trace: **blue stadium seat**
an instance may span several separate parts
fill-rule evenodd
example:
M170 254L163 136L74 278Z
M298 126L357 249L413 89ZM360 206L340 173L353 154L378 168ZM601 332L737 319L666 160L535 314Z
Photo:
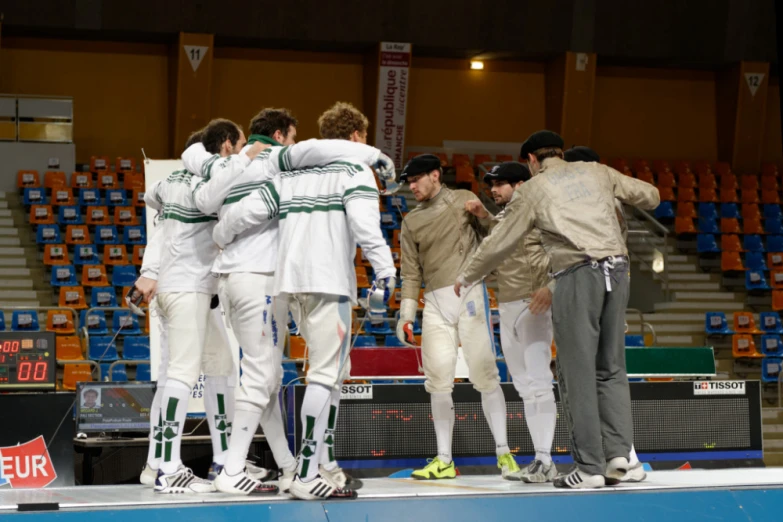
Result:
M415 335L419 335L422 333L421 328L421 324L419 319L417 315L414 321L412 330L414 334Z
M128 286L133 286L138 276L137 275L135 266L131 265L117 265L119 266L114 266L112 276L112 285L117 286L125 287Z
M125 190L121 190L107 190L105 199L108 206L128 206L128 204Z
M769 334L783 334L783 327L780 316L778 312L761 312L759 323L760 329Z
M722 203L721 206L721 218L728 219L741 219L741 214L738 205L735 203Z
M781 211L781 206L777 204L763 204L763 217L768 219L775 218L783 218L783 211Z
M4 331L6 330L6 326L5 315L1 310L0 313L0 331Z
M123 359L130 360L150 360L150 338L147 336L135 336L133 337L128 337L123 340Z
M91 307L117 307L116 293L113 287L93 287L91 294Z
M370 313L370 317L364 322L364 329L366 333L376 335L385 335L394 333L386 319L385 315L381 314L376 314Z
M767 234L783 234L783 223L780 217L774 218L766 218L765 220L764 229Z
M715 236L711 234L698 234L697 237L697 249L698 253L720 253L721 251L720 247L716 241Z
M124 311L115 311L113 314L113 318L112 322L113 326L113 330L116 334L118 332L122 335L139 335L142 333L139 326L138 317L129 311L122 310ZM120 326L123 329L120 331Z
M498 369L500 377L501 382L510 382L509 374L507 364L504 358L498 358L496 362Z
M399 229L400 227L396 212L381 212L381 228L392 230L393 229Z
M717 219L713 218L701 217L699 221L698 229L700 233L705 234L720 234L720 228Z
M767 237L767 244L769 252L783 252L783 235L773 235Z
M783 356L783 344L779 335L767 334L761 336L761 353L766 356L778 357Z
M34 205L43 205L47 204L48 200L46 196L45 190L42 188L25 188L23 194L23 205L27 206Z
M710 219L717 220L719 217L715 203L699 203L698 210L698 214L699 218L705 218Z
M644 339L644 335L631 335L625 334L625 347L645 347Z
M140 382L145 381L151 381L151 370L149 364L139 364L136 368L136 376L135 380Z
M491 310L490 313L491 314L490 318L493 328L493 332L496 334L500 334L500 317L499 310Z
M58 244L62 243L59 227L56 225L39 225L36 232L36 244Z
M50 280L50 284L54 287L69 286L76 286L79 284L77 280L75 267L72 265L58 265L52 267L52 271Z
M769 357L762 360L762 383L777 383L778 381L781 369L781 365L783 365L783 359L776 357Z
M141 226L125 226L123 233L123 243L128 244L145 244L147 243L145 227Z
M100 191L97 189L80 189L78 197L78 202L80 206L101 206L103 201L100 195Z
M761 235L750 234L743 237L743 250L750 252L764 252L765 250L762 240Z
M374 336L370 335L360 335L356 337L356 341L354 345L356 347L376 347L377 345L376 341Z
M14 310L12 316L12 331L40 331L38 315L37 311L33 310Z
M386 208L390 211L394 210L398 212L408 212L408 208L407 201L404 196L386 196Z
M385 347L402 347L406 346L395 336L397 335L386 335L384 342Z
M116 344L116 342L112 342L112 336L93 336L89 338L88 358L97 361L106 361L110 362L118 360L118 354Z
M745 273L745 286L747 291L756 290L771 290L766 280L764 272L760 270L747 270Z
M88 310L82 310L80 314L80 326L86 326L89 335L107 335L109 331L106 318L105 311L101 310L93 310L88 314Z
M97 252L95 245L90 244L86 245L79 245L74 248L74 265L94 265L101 264Z
M124 364L119 364L115 365L111 372L111 379L108 378L108 374L111 363L100 363L101 373L101 381L124 382L128 381L127 370Z
M85 224L79 206L60 206L58 212L57 223L63 225L80 225Z
M297 363L289 362L282 363L283 373L283 378L282 382L284 386L296 380L299 376L296 364Z
M96 245L104 245L108 244L112 245L116 244L120 244L119 234L115 225L103 225L101 226L96 226L94 237Z
M675 219L676 215L672 202L664 201L655 209L655 215L656 219Z
M767 270L766 260L763 253L758 252L747 252L745 258L745 265L747 269L760 271Z
M707 312L705 320L705 332L709 335L730 335L734 333L728 325L725 313L721 312Z

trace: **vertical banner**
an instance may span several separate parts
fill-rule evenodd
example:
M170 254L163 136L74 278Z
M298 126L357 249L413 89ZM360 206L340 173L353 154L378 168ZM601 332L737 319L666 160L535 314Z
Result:
M397 168L402 168L404 164L404 145L407 101L411 56L411 43L402 43L382 42L380 46L379 73L375 122L375 146L392 158Z
M162 342L166 342L166 336L163 329L157 308L154 303L150 305L150 350L151 378L157 382L161 355ZM158 181L166 179L172 172L185 169L181 160L148 160L145 165L145 179L146 187L150 187ZM187 413L195 415L204 414L203 400L205 377L202 373L193 389ZM231 329L225 329L232 352L235 372L238 373L239 363L239 345ZM146 221L148 244L156 230L155 224L156 211L150 207L146 207ZM236 378L234 382L239 382Z

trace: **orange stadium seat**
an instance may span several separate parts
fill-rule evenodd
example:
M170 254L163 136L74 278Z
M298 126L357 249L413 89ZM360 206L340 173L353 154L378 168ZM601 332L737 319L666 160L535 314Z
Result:
M764 234L765 230L763 226L760 218L754 216L754 218L743 219L743 234Z
M39 173L34 170L19 170L17 174L17 188L21 189L26 188L36 188L41 186L40 181Z
M720 188L724 190L736 190L739 188L737 179L735 175L730 173L728 173L720 177Z
M357 246L355 258L354 262L356 267L369 266L371 265L369 261L364 254L362 249Z
M500 163L514 161L514 157L511 155L503 154L500 154L496 155L496 161Z
M677 173L685 172L692 169L688 161L681 160L677 160L672 163L672 170Z
M356 271L356 280L358 288L370 288L371 286L366 272L363 268L359 267Z
M668 187L664 187L659 189L660 199L662 201L676 201L676 198L673 189Z
M771 287L775 290L783 290L783 269L773 269L770 273L770 283Z
M85 296L84 288L80 286L76 286L72 287L60 287L58 306L72 308L80 310L88 308L87 307Z
M93 206L91 207L87 207L87 213L86 224L91 226L104 225L112 225L112 220L109 214L108 207L104 206Z
M734 358L757 358L764 356L758 352L754 341L752 335L736 334L732 336L732 354Z
M63 377L63 389L74 391L78 382L92 382L93 378L90 364L75 364L71 363L65 365Z
M657 181L658 179L657 187L674 187L677 185L675 179L674 174L668 171L664 172L657 173ZM693 188L692 186L687 188Z
M117 225L138 225L139 221L135 211L135 207L129 206L127 207L115 207L114 212L114 223Z
M70 263L67 247L65 244L48 244L44 246L44 256L43 261L44 265L49 266L66 265Z
M139 174L127 172L124 174L123 185L125 190L132 191L144 191L145 187L145 180L143 174Z
M741 203L746 204L756 204L760 203L759 195L756 190L741 190Z
M134 206L139 207L145 207L146 203L144 199L144 190L134 190L132 193L132 197L131 201Z
M397 248L401 247L400 246L400 235L401 231L400 229L396 229L392 231L392 242L391 246Z
M714 174L710 173L703 173L698 175L699 183L699 188L703 190L704 189L717 189L718 186Z
M110 266L125 265L129 264L126 245L104 245L103 261L104 265Z
M36 225L49 224L55 224L55 217L51 205L32 205L30 209L29 216L30 224Z
M734 218L721 218L720 220L721 234L741 234L741 228L738 220Z
M678 234L694 234L698 232L695 226L692 218L688 217L675 217L675 232Z
M689 171L690 172L680 173L678 180L678 185L682 188L697 188L697 185L695 175Z
M719 201L715 188L699 188L699 202L709 202L718 203Z
M108 156L91 156L90 163L90 172L103 172L109 170L109 160Z
M393 293L389 301L389 308L396 310L400 308L402 298L401 293L401 289L397 288Z
M729 164L725 162L716 162L714 166L714 172L720 176L724 176L731 173L731 168Z
M669 163L665 160L652 160L652 170L655 172L660 172L671 171L671 167Z
M743 219L750 219L757 218L761 219L762 215L758 204L743 204L741 208L741 214Z
M725 234L721 236L721 250L725 252L742 252L741 242L738 236L729 234Z
M735 312L733 315L733 321L734 331L738 333L753 334L759 334L764 333L756 327L754 316L751 312Z
M76 204L74 198L73 193L71 189L67 187L59 187L52 190L52 194L51 201L52 205L59 205L72 206Z
M95 187L94 186L91 173L77 172L73 172L71 175L71 180L70 187L76 189L91 188Z
M69 310L49 310L47 313L46 331L54 332L58 334L74 334L75 332L73 313Z
M401 249L399 248L390 248L395 267L399 268L400 267L401 257Z
M711 167L710 162L702 160L703 161L695 161L690 164L691 169L696 172L707 172L712 170Z
M777 190L775 189L772 190L764 189L762 191L761 203L766 204L780 204L780 198Z
M104 265L83 265L82 270L82 278L81 283L83 287L104 287L109 286L108 276Z
M769 252L767 255L767 261L768 267L773 268L779 268L783 269L783 253L779 252Z
M740 187L743 191L747 190L751 190L755 191L759 190L759 178L755 175L750 175L746 174L740 176Z
M778 168L776 164L772 163L763 163L761 167L762 175L765 176L773 176L773 177L778 175Z
M648 171L642 171L636 173L636 177L640 180L655 185L655 180L652 172ZM672 189L672 186L661 187L666 188Z
M117 157L115 161L115 172L128 172L133 173L136 169L136 160L130 157L126 158L122 157Z
M56 337L56 359L64 361L73 361L84 360L84 356L81 343L79 337L71 335L72 336L60 336Z
M783 290L774 290L772 293L772 309L775 311L779 311L783 310Z
M146 249L146 245L134 245L133 249L132 260L132 265L142 266L144 253Z
M90 244L90 234L86 225L68 225L66 228L66 235L65 242L69 245Z
M637 159L632 161L632 165L631 167L634 172L647 171L651 170L648 161L644 159Z
M679 202L688 201L697 201L697 197L693 188L683 188L681 187L678 191L677 197Z
M447 154L443 152L438 152L433 154L438 157L440 159L442 168L449 166L449 162Z
M44 187L53 191L58 189L63 188L68 186L67 179L65 173L61 171L46 171L44 175Z
M466 166L470 166L472 165L470 161L469 155L465 154L457 153L452 154L452 164L455 168L463 165Z
M744 271L745 269L740 256L740 253L735 251L725 251L721 253L721 269L723 272L734 271Z
M623 172L631 167L629 165L626 159L620 158L616 158L611 160L609 164L611 167L621 172ZM527 159L526 157L522 159Z
M304 338L300 336L295 336L291 335L289 338L289 358L301 360L306 359L307 355L307 347L306 342Z
M762 190L776 191L779 190L779 184L776 175L762 175L761 180L761 186Z
M491 156L487 154L475 154L474 157L474 165L477 167L484 163L490 163L493 161Z
M99 173L98 178L98 188L104 190L115 189L119 187L118 179L116 174L107 171Z
M697 218L698 214L693 202L680 202L677 206L677 216L685 218Z
M738 203L739 199L737 195L737 191L733 189L720 189L720 203Z

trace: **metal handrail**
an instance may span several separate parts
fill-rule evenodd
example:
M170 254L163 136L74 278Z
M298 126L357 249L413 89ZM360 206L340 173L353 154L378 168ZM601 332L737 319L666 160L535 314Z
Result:
M151 364L150 360L128 360L122 359L124 360L118 360L113 362L109 365L108 372L108 381L113 383L112 374L114 367L120 364L124 365L128 365L135 366L142 364Z
M660 279L664 284L664 297L668 302L671 296L669 270L669 265L668 242L670 231L649 213L642 209L633 206L633 215L640 216L644 219L639 222L653 229L662 234L662 239L663 244L661 253L663 257L663 271L659 273L654 271L652 265L646 262L643 257L634 253L630 245L627 246L630 254L641 263L649 268L654 279ZM634 235L642 235L646 236L650 234L640 234L634 230ZM633 231L628 230L629 234ZM648 227L648 232L651 232Z

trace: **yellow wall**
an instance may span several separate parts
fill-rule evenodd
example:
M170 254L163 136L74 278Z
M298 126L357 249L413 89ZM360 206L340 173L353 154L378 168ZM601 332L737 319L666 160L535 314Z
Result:
M441 147L444 140L512 142L523 142L530 133L545 127L545 82L543 69L539 72L517 72L473 71L468 69L466 61L464 69L417 67L414 61L409 88L409 105L407 111L406 145Z
M168 82L167 59L164 46L139 46L145 54L126 52L117 53L115 48L98 43L76 49L59 41L52 41L50 48L29 48L15 47L13 40L10 45L5 41L0 56L0 93L52 96L72 96L74 100L74 138L77 162L89 162L90 155L127 156L140 157L142 146L149 157L165 157L168 146ZM108 52L97 51L104 47Z
M781 120L779 92L780 88L779 84L770 84L768 88L767 109L767 114L765 126L764 140L762 146L762 162L770 162L780 164L783 162L783 142L781 134Z
M211 110L213 117L228 118L242 125L247 132L250 119L264 107L284 107L290 109L298 119L298 139L318 138L317 117L337 101L351 102L362 110L362 66L357 55L356 60L344 60L348 63L301 61L274 61L259 59L222 57L219 50L213 64L212 105ZM373 115L366 111L370 120Z
M598 67L596 77L592 133L592 146L604 158L618 157L656 159L698 159L717 160L717 138L715 92L715 79L712 73L634 69L604 68Z

